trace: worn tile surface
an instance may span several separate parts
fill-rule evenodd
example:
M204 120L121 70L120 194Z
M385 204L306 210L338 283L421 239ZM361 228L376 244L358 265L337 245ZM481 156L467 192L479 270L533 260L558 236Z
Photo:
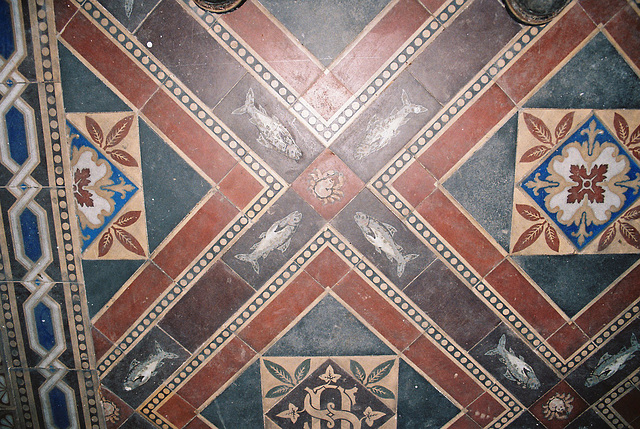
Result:
M190 0L0 0L0 377L0 428L348 429L485 428L640 428L640 90L640 10L633 0L575 0L550 24L534 28L514 22L500 0L389 0L323 1L249 0L232 14L216 16L199 10Z

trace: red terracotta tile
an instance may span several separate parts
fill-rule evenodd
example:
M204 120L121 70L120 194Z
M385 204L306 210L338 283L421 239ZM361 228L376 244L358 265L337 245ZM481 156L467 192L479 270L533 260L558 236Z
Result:
M58 32L61 32L65 26L71 19L77 11L77 7L69 0L60 0L56 1L54 10L55 12L55 16L56 28Z
M205 248L238 214L238 210L223 197L220 193L216 193L195 213L170 241L154 258L154 262L173 278L177 277Z
M246 365L256 354L250 347L237 337L233 337L227 345L214 356L211 360L201 367L199 371L179 389L178 394L195 408L199 407L232 377Z
M110 350L113 345L113 343L97 329L94 327L92 327L92 334L95 356L98 361Z
M450 357L445 354L425 336L420 336L403 354L423 371L446 392L450 395L464 407L466 407L483 393L482 387L474 380L455 362Z
M333 289L336 293L375 329L379 332L399 350L403 350L418 337L421 333L388 302L381 296L359 276L353 270L339 282Z
M469 417L465 414L466 415L463 415L454 422L449 426L448 425L448 429L478 429L481 427L476 423Z
M640 17L636 11L629 5L614 17L606 26L606 28L620 46L637 67L640 67Z
M67 25L62 34L65 40L132 103L137 107L141 108L158 88L155 82L97 28L85 17L81 13L77 13Z
M359 177L338 157L331 150L327 149L317 157L292 184L292 188L323 217L327 220L331 219L341 210L363 189L365 185ZM335 189L341 193L331 192L337 199L320 199L324 198L327 187L322 185L322 177L326 174L333 174L330 179ZM342 181L340 189L335 185ZM320 197L316 193L320 191Z
M315 257L307 266L304 270L323 286L328 288L332 287L343 277L349 272L350 268L331 248L325 248L322 252Z
M486 277L487 282L528 322L545 338L547 338L562 326L565 322L564 318L553 308L525 277L524 278L509 260L505 260Z
M157 408L156 413L166 418L170 423L179 428L184 427L196 414L195 408L192 406L178 395L174 393L158 410Z
M184 429L211 429L211 427L205 423L204 422L204 421L199 418L195 418L184 427Z
M640 391L636 387L630 390L615 403L613 407L627 422L631 422L635 420L640 417Z
M564 358L567 359L590 339L581 331L579 327L572 323L567 323L550 337L548 339L549 344Z
M242 164L236 164L232 169L219 184L220 191L240 210L244 209L263 188L262 186Z
M586 403L565 381L561 381L559 384L550 390L544 395L533 405L529 409L532 414L539 420L545 422L545 427L549 429L562 429L569 425L575 418L589 407ZM564 418L559 418L549 419L544 417L544 406L554 397L558 398L560 395L564 395L564 401L571 400L570 405L573 407L570 413Z
M93 325L104 334L110 341L116 342L156 299L160 296L162 292L172 284L171 279L153 264L148 264L137 276L132 282L118 297L111 305L107 304L107 309Z
M596 24L607 23L620 9L629 4L623 0L580 0L580 4L591 18Z
M470 417L482 427L484 427L494 420L505 411L505 407L495 399L490 394L485 392L476 400L472 404L468 406L468 416Z
M348 101L352 94L347 89L332 73L328 73L321 76L306 92L303 97L322 117L328 120Z
M447 3L447 0L420 0L420 4L421 2L432 14L437 11L440 7L446 3Z
M418 162L413 162L404 172L395 179L392 185L413 207L417 207L423 200L435 190L436 186L436 179Z
M208 175L214 180L218 182L227 174L236 163L235 159L225 150L217 140L213 137L164 91L160 89L142 109L142 113L162 131L176 146Z
M384 64L420 27L430 16L427 10L416 0L400 0L346 55L332 70L335 75L352 93L356 93Z
M460 254L464 258L478 271L481 276L485 275L503 259L502 255L466 217L441 191L437 190L424 200L417 208L420 215L440 233Z
M572 6L564 16L525 53L498 80L499 84L517 104L543 79L579 45L596 27L580 6Z
M637 266L623 279L606 292L603 296L576 319L576 324L581 327L588 336L592 337L598 332L616 316L626 309L640 294L640 266Z
M117 419L106 419L106 429L115 429L121 426L134 412L134 410L120 398L106 388L101 385L100 388L100 395L103 402L110 402L117 410Z
M304 93L322 74L322 69L310 58L308 54L304 51L264 14L262 10L252 1L248 1L239 9L233 13L225 16L221 19L250 46L283 78L300 94Z
M506 115L515 107L513 103L505 93L496 85L492 85L463 115L431 145L423 153L418 160L438 179L443 176L463 157Z
M257 351L261 351L284 329L297 317L322 293L323 289L304 270L270 303L247 325L237 335Z
M223 262L219 261L212 267L184 294L176 305L166 313L159 325L170 335L192 353L206 340L256 292L251 287Z

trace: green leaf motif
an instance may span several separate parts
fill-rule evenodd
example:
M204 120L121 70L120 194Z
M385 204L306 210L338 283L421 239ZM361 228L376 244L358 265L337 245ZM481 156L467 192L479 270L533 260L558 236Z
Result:
M293 386L294 384L293 379L286 369L285 369L280 365L276 363L266 360L264 360L265 366L270 373L276 378L282 382Z
M304 379L308 373L310 368L310 359L307 359L301 363L297 368L295 372L295 378L298 383Z
M350 367L351 371L355 378L363 384L365 383L366 372L365 371L363 367L357 362L353 360L350 360Z
M395 399L395 395L387 388L383 386L378 385L374 385L376 386L371 386L366 388L375 395L381 398L386 399Z
M394 360L390 360L381 364L372 370L368 377L366 381L366 385L372 384L377 382L381 380L386 377L389 373L394 364Z
M268 398L276 398L282 396L287 393L291 390L290 386L283 385L279 385L271 389L266 393L265 397Z

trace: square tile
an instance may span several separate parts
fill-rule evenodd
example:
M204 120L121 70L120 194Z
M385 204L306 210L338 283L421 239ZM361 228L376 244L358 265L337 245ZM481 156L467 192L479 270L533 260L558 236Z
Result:
M634 152L635 139L640 139L640 114L636 111L544 110L524 110L519 116L516 174L512 228L512 252L521 254L618 253L638 252L640 248L640 236L637 232L636 205L637 196L635 179L640 176L640 151Z
M533 415L539 420L549 429L559 429L567 427L575 418L588 408L587 404L583 400L565 381L561 382L543 396L530 409Z
M401 288L405 287L435 259L433 253L387 208L368 190L364 190L330 222L375 266L397 285Z
M329 221L352 200L363 188L364 184L331 150L327 149L307 167L292 185L293 189L322 216Z
M322 151L324 147L316 138L304 123L298 122L294 115L289 111L288 107L284 105L250 75L246 75L229 93L214 110L214 114L218 116L238 137L265 161L274 170L289 183L293 182L298 176Z
M369 181L381 167L382 167L423 128L442 106L408 73L404 72L400 74L383 94L377 98L371 104L331 145L331 150L337 155L365 182Z

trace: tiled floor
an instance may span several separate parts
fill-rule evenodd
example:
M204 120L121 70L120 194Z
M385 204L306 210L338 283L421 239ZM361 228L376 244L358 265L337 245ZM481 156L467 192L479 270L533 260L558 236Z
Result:
M0 0L0 174L2 342L0 376L0 428L360 429L481 428L640 428L640 8L633 0L575 0L549 25L533 28L513 21L500 0L248 0L238 11L220 17L203 12L187 0Z

